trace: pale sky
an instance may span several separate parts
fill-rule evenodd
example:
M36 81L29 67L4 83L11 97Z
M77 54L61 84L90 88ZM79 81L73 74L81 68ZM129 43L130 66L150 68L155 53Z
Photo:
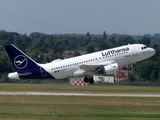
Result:
M160 0L0 0L0 30L4 30L10 32L16 32L24 34L29 34L33 32L39 32L49 34L63 34L67 33L86 34L88 31L91 34L103 34L103 30L108 34L116 33L121 34L137 35L150 34L160 33Z

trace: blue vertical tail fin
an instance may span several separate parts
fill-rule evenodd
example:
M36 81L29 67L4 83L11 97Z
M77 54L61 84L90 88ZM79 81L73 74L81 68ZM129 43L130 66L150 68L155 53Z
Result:
M11 75L16 75L16 77L16 79L18 75L20 79L41 79L54 78L53 76L48 73L45 69L38 65L38 63L37 63L24 53L16 47L13 45L7 45L9 46L5 46L5 48L11 60L11 61L15 68L17 72L18 73L12 74L10 74L10 78L11 78ZM13 79L15 76L12 77ZM44 74L45 71L45 76Z
M29 57L24 53L16 47L13 45L7 45L9 46L5 46L5 48L12 62L12 63L14 66L17 72L18 72L29 69L35 67L37 67L38 66L36 62Z

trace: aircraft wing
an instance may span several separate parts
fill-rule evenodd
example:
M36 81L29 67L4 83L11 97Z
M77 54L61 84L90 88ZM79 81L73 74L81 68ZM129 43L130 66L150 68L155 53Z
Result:
M97 72L103 68L103 65L83 65L79 66L79 69L72 74L75 76L81 76L89 74L92 74Z
M80 68L81 69L86 72L95 72L102 68L104 66L102 65L81 65Z
M85 65L85 64L80 66L79 65L80 69L82 69L87 72L88 71L92 70L95 71L96 69L96 71L103 67L104 66L106 66L117 62L114 60L110 61L108 61L100 63L101 64L98 64L94 65L96 64L90 65Z
M80 65L78 70L73 73L74 76L83 76L84 75L97 73L98 71L102 70L104 66L107 66L112 64L116 62L114 61L109 61L105 62L95 65L96 64L92 65L87 65L83 64L85 65Z

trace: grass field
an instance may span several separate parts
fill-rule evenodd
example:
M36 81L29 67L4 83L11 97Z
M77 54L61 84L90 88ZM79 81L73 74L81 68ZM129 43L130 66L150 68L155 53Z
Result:
M39 91L48 92L78 92L82 93L86 92L93 93L156 93L160 93L160 87L156 87L136 86L126 86L106 85L97 85L79 86L73 86L68 84L64 85L58 84L21 84L1 83L0 86L0 91L36 91L41 92Z
M80 120L116 120L114 119L123 120L152 120L160 120L160 98L123 97L98 97L76 96L44 96L22 95L14 95L16 96L8 95L0 95L0 119L7 120L54 120L75 120L73 119ZM38 85L28 84L0 84L0 91L37 91L60 92L94 92L99 93L97 92L116 93L159 93L160 89L159 87L148 87L114 86L102 86L104 85L96 86L97 85L89 86L82 86L60 85L54 85L42 84Z

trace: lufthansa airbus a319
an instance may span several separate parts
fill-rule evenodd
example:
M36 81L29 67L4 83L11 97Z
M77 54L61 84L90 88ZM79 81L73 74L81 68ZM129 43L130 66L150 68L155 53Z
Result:
M16 72L11 73L7 74L10 79L58 79L69 78L76 81L76 80L81 79L85 82L93 83L94 81L92 76L96 74L105 74L105 75L117 73L119 66L126 64L135 62L143 60L152 56L155 54L155 50L142 44L131 44L123 46L97 52L67 59L62 59L64 60L58 59L53 61L49 63L43 64L38 63L33 60L28 56L16 47L13 45L4 46L16 70Z

